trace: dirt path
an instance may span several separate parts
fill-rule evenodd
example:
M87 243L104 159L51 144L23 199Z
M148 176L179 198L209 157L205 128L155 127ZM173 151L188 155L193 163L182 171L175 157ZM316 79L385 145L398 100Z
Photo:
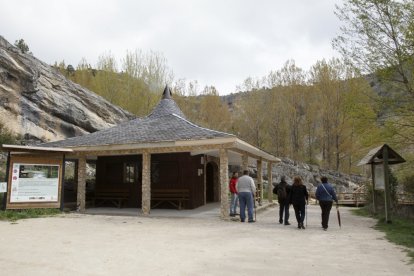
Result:
M277 223L275 218L276 208L271 208L258 214L257 223L252 224L211 219L179 218L154 218L82 215L71 214L60 217L24 220L14 224L7 222L0 222L0 275L258 275L414 275L414 266L408 264L408 259L402 249L386 241L383 234L370 228L375 224L373 220L351 215L346 208L342 208L343 228L338 228L335 214L331 214L330 228L327 232L321 231L318 206L309 206L308 226L306 230L298 230L295 224L284 226ZM291 222L295 221L291 209Z

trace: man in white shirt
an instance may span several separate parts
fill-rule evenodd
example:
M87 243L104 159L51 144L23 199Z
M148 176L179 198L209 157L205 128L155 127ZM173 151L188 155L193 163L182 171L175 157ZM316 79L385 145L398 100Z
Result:
M237 188L239 200L240 208L240 216L241 222L245 222L246 215L245 212L246 205L247 205L248 215L248 222L253 223L251 222L255 222L253 218L253 205L254 195L256 192L256 187L254 183L253 178L248 175L248 171L244 169L243 174L243 176L239 178L236 186Z

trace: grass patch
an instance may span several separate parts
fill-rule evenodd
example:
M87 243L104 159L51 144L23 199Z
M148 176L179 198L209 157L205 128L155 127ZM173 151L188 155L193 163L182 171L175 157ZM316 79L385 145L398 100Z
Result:
M357 215L361 216L372 217L372 216L369 211L365 208L358 208L356 209L351 209L351 212Z
M35 218L53 216L63 213L58 209L24 209L22 210L10 210L0 211L0 220L16 221L20 219Z
M365 208L360 208L351 211L357 215L371 217L377 219L377 223L374 228L381 231L385 233L387 239L395 244L400 245L407 247L408 257L409 255L411 259L411 263L414 263L414 237L413 233L414 229L414 222L408 219L394 216L392 218L392 223L387 223L384 217L380 216L374 216Z
M381 218L378 222L375 228L381 231L386 233L386 238L392 242L401 245L405 246L409 249L408 254L411 258L411 262L414 263L414 237L413 233L414 229L414 222L407 220L409 219L397 218L393 218L391 224L385 222L385 219Z

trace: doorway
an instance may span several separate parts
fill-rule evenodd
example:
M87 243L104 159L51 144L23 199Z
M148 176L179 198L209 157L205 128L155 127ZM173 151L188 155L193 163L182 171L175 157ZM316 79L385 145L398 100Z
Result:
M213 162L209 162L206 166L206 202L208 203L213 202L217 202L218 200L218 187L217 189L218 181L218 168L217 164Z

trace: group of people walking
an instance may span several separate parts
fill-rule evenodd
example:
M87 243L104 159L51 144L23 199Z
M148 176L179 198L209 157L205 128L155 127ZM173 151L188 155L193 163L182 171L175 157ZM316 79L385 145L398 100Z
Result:
M306 187L303 183L302 179L298 176L293 178L293 184L289 185L286 181L286 177L282 175L280 182L273 188L273 193L277 194L279 206L279 224L290 225L289 218L290 216L289 211L290 205L293 205L296 219L299 229L305 229L304 221L306 216L306 207L309 203L309 194ZM246 206L248 213L248 222L254 222L253 215L254 197L256 189L253 179L248 174L247 170L243 172L243 176L239 178L237 173L233 173L229 186L231 196L230 216L234 216L238 215L237 210L237 206L238 200L240 207L240 218L243 223L246 218L245 212ZM328 183L327 177L321 177L321 183L316 190L315 196L319 203L321 210L321 222L322 228L326 231L328 228L329 217L333 202L335 201L338 207L338 202L335 191L332 185Z
M283 175L280 182L274 187L273 192L278 195L279 209L279 224L290 225L289 220L289 206L293 205L294 210L299 229L305 229L304 222L306 215L306 207L309 203L309 194L306 187L303 183L302 179L298 176L294 177L292 186L288 185ZM321 184L316 188L315 196L318 201L321 208L321 222L322 228L326 231L328 228L329 217L333 202L334 200L338 205L338 202L335 191L332 185L328 183L328 179L325 177L321 177Z
M308 203L308 199L309 195L305 185L304 186L301 177L294 177L292 186L288 185L283 175L280 183L276 185L274 189L274 193L278 195L279 209L279 223L287 225L290 225L289 220L289 207L291 203L295 211L296 220L297 220L299 229L305 229L304 223L305 215L305 208Z

